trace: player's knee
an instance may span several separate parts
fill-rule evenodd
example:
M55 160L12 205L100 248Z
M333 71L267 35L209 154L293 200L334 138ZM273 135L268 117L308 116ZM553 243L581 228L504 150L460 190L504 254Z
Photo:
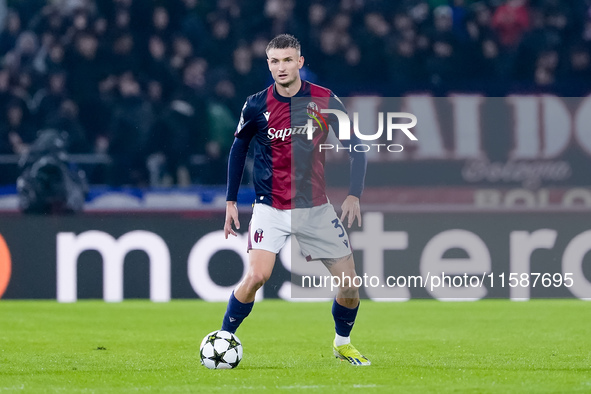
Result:
M343 298L358 298L359 292L359 288L355 286L343 286L340 288L340 292Z
M252 289L257 290L264 285L265 282L269 279L269 275L265 273L259 272L249 272L246 279L246 283L248 287Z
M346 273L343 273L342 277L343 279L341 283L340 290L341 294L346 297L351 298L357 298L358 294L358 290L360 285L359 281L354 271Z

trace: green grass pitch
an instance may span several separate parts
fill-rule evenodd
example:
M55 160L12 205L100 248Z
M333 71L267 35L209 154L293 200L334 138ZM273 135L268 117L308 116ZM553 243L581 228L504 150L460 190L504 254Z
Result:
M276 300L266 300L258 304L237 333L244 346L244 358L236 370L209 370L199 364L198 346L205 334L219 327L226 304L183 300L159 305L146 301L127 301L117 304L89 300L67 305L46 301L0 301L0 392L110 393L162 392L166 393L291 392L341 392L491 393L524 392L591 392L591 303L577 300L538 300L520 303L503 300L451 303L423 300L400 303L363 302L352 337L354 343L374 364L368 367L353 367L334 358L331 348L333 329L330 303L292 303Z

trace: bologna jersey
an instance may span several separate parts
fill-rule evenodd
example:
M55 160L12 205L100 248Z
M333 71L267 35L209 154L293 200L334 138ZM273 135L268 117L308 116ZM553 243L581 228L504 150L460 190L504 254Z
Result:
M248 97L243 107L239 124L235 133L235 140L230 153L227 200L236 201L239 186L249 145L254 142L254 157L253 180L257 203L263 203L278 209L307 208L321 205L327 203L324 172L325 154L318 147L326 141L331 124L336 131L337 117L320 114L322 109L336 109L346 112L341 102L330 90L303 80L301 87L294 97L285 97L278 94L274 84L258 93ZM366 162L365 155L351 150L351 176L349 193L359 197L363 189ZM310 124L314 131L311 139L307 136ZM355 141L344 141L346 145Z

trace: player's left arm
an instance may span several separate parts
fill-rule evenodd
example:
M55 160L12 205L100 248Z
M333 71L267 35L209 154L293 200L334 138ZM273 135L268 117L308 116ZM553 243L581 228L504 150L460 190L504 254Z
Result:
M367 158L365 152L357 152L353 149L349 152L350 166L350 179L349 192L341 207L342 211L341 220L344 224L347 220L347 227L350 229L356 218L360 227L362 224L360 209L360 198L364 188L364 184L367 164ZM356 135L352 135L351 140L342 142L345 147L354 146L361 142Z
M350 229L356 218L360 227L362 224L360 209L360 198L364 188L365 177L367 165L367 158L365 152L357 152L353 147L358 144L361 144L361 140L352 132L350 140L340 140L340 142L345 148L349 148L350 170L350 182L348 195L341 206L342 211L341 220ZM331 99L331 105L344 112L347 112L343 104L337 96L333 93Z

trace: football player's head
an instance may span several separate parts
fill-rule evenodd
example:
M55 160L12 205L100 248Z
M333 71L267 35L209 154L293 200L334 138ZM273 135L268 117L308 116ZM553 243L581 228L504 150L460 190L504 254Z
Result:
M301 55L301 47L299 42L293 35L285 34L281 34L270 41L266 49L268 65L275 82L285 87L290 86L300 78L299 71L302 67L304 63L304 59Z

